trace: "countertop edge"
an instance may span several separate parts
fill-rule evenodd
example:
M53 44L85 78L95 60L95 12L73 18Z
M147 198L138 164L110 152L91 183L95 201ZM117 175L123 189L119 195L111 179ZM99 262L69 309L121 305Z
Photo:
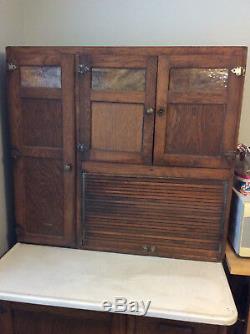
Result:
M235 310L230 317L221 317L221 319L215 319L211 316L200 314L194 314L185 312L174 312L169 310L165 312L162 310L152 309L154 310L148 311L146 315L142 315L137 313L125 312L120 313L111 311L110 313L119 314L123 314L137 316L158 318L163 319L169 320L189 322L205 324L211 325L226 326L230 326L236 323L238 317L238 313L236 309ZM100 305L87 301L85 302L81 301L50 298L45 298L27 295L20 295L8 293L0 293L0 301L7 301L11 302L24 303L47 306L69 308L90 311L105 312Z

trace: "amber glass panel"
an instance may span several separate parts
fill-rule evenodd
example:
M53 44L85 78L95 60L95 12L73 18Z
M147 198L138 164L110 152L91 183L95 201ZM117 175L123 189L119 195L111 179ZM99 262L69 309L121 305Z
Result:
M227 86L228 82L228 69L212 69L190 68L175 68L170 70L170 90L176 91L187 92L191 91L192 92L198 91L211 92L220 92L224 91Z
M105 103L96 102L92 104L92 136L91 141L93 149L120 152L140 152L142 143L143 116L144 106L139 104Z
M45 88L61 88L61 67L53 66L25 66L21 67L21 85L24 87Z
M92 68L92 89L96 90L125 91L145 91L145 70L141 69L125 69L103 68Z

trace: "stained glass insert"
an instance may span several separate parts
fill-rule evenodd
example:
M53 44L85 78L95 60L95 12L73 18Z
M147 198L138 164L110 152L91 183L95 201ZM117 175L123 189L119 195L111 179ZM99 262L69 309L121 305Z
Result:
M61 88L61 67L55 66L25 66L21 67L21 83L22 87L43 88Z
M145 77L146 73L144 69L127 69L105 68L92 68L92 90L117 91L145 91Z
M215 69L207 68L209 69L201 68L175 68L170 70L170 90L177 91L186 92L190 91L191 92L199 91L210 92L223 92L227 88L228 82L228 69Z

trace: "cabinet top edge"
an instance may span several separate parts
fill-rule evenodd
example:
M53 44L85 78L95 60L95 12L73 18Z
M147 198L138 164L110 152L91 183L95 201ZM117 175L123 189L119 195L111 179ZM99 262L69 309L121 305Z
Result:
M145 55L155 55L164 54L169 55L173 54L177 55L192 54L209 54L211 53L221 55L239 55L246 54L248 47L246 46L7 46L6 49L7 53L14 52L19 52L23 53L39 51L47 52L51 53L56 52L73 54L76 53L85 53L89 52L93 53L103 53L110 54L114 52L119 55L124 54L128 54L131 52L138 52L138 55L142 54Z

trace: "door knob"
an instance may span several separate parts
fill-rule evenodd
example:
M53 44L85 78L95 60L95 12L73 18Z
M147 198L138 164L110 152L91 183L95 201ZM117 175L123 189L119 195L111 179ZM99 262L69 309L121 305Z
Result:
M154 113L154 109L153 108L150 108L146 109L146 114L149 115L153 114Z
M155 247L154 245L150 247L150 249L151 253L155 253L156 251L156 245Z
M161 116L164 114L165 110L166 109L160 108L157 112L158 115Z
M72 170L72 165L68 163L64 163L64 171L67 172L68 172Z

